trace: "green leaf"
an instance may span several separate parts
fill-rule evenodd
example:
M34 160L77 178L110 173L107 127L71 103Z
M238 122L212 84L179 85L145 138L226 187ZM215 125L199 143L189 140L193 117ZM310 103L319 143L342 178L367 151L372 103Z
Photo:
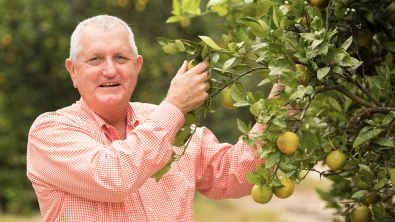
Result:
M238 102L234 104L233 105L233 106L238 107L245 107L250 106L253 104L246 100L243 101Z
M279 74L280 74L284 71L292 71L293 69L292 67L286 59L278 59L269 63L268 69L269 68L271 72L270 75Z
M390 87L390 83L387 81L388 80L380 76L374 76L373 79L374 84L380 89L389 89Z
M330 69L330 67L326 67L319 69L317 72L317 76L319 80L321 80L329 73Z
M209 72L212 71L218 61L220 57L219 53L216 52L211 55L211 59L209 67Z
M204 36L199 36L199 38L200 38L208 45L215 50L221 50L223 49L219 47L210 37Z
M395 111L392 111L388 113L385 117L382 122L383 125L385 125L389 123L394 119L395 115Z
M240 82L234 82L236 83L231 86L231 96L233 100L237 102L244 101L246 97L246 91L244 85Z
M283 54L287 52L286 46L282 44L278 43L269 43L269 51L275 54Z
M265 79L258 84L257 86L259 86L264 85L271 82L272 81L268 78L266 79Z
M350 37L342 44L341 48L344 48L342 49L347 50L350 45L351 44L353 40L352 36Z
M302 137L301 146L304 151L306 148L307 152L305 153L310 154L313 150L318 149L322 146L321 145L319 140L317 137L312 131L308 130L302 130Z
M365 165L361 164L358 164L360 168L366 171L371 171L369 167Z
M393 189L394 191L395 189L395 169L389 168L388 171L390 172L390 176Z
M172 23L177 22L183 19L182 18L181 16L173 16L169 17L166 21L166 23Z
M314 88L311 86L307 86L306 89L305 95L306 93L306 95L310 95L314 94Z
M280 157L281 153L278 151L271 153L266 161L266 163L265 168L269 168L270 167L276 163Z
M242 121L238 119L237 120L237 124L238 128L243 134L247 134L248 133L248 129L245 123Z
M173 8L172 14L175 15L179 15L177 16L181 15L181 9L180 5L181 7L179 0L173 0L172 5L172 10Z
M390 147L394 147L394 144L388 139L381 137L379 137L374 139L370 142L372 142L382 146Z
M268 98L270 99L266 99L265 102L267 105L272 106L270 105L277 106L283 106L287 104L285 101L277 98Z
M255 102L257 102L262 99L264 99L264 93L261 91L256 91L254 97Z
M375 24L375 18L373 13L372 12L368 12L365 16L365 17L370 23Z
M311 27L312 31L318 31L323 28L323 24L321 19L320 18L316 16L311 23L310 29Z
M273 119L273 124L280 127L285 128L287 127L287 123L282 119L277 118Z
M223 73L232 66L235 62L237 58L235 57L234 57L230 59L225 62L222 68L222 73Z
M162 168L151 176L151 178L154 178L156 182L157 183L158 183L162 176L168 172L171 168L170 166L171 164L174 160L174 159L172 156L171 158L167 164Z
M250 108L250 112L255 116L258 117L260 114L259 108L259 104L257 103L253 104Z
M163 50L167 53L171 54L175 54L181 51L179 49L177 45L178 44L172 43L171 43L167 44L167 45L163 47Z
M278 187L279 188L284 187L284 186L279 179L273 179L271 182L271 183L273 186L274 187Z
M294 100L298 98L301 98L299 99L303 98L303 97L305 94L306 89L305 88L303 85L298 85L297 90L297 91L292 94L289 98L290 100Z
M184 126L190 126L196 123L196 119L194 115L190 113L186 113L184 116L185 119Z
M317 39L316 35L315 35L311 33L300 33L301 37L305 38L303 39L312 40L317 40Z
M378 183L376 184L375 185L373 188L375 190L382 188L383 186L387 184L388 180L389 179L385 177L385 178L380 179Z
M373 130L362 133L361 132L355 140L353 146L354 147L358 146L372 139L380 134L385 129L373 129Z
M366 194L366 190L361 190L353 194L351 198L354 199L358 199L362 197Z
M326 97L326 98L328 102L337 112L341 113L342 111L342 109L340 105L334 98L330 97Z
M250 18L238 18L237 21L238 22L245 25L249 27L251 27L253 34L259 37L268 37L268 33L266 32L265 31L261 24L255 20Z
M388 42L387 45L388 49L392 52L395 52L395 42Z

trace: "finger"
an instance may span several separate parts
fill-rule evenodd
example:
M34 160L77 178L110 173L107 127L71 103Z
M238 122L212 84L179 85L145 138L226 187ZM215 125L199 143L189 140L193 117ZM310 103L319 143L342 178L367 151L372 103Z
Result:
M211 71L210 73L207 71L206 71L202 73L201 78L202 76L202 81L206 81L211 78Z
M185 59L182 65L178 71L176 75L181 75L185 73L186 71L187 73L187 67L188 63Z
M204 86L205 86L205 90L203 91L208 91L210 89L210 85L207 81Z
M196 73L201 74L208 70L209 66L209 63L205 62L202 62L200 63L194 67L195 74Z

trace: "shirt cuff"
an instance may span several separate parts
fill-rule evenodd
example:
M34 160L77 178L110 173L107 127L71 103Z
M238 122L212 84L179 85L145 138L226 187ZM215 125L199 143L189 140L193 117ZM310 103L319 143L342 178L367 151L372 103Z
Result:
M173 135L174 138L177 132L181 127L184 123L185 119L184 120L184 116L180 110L169 102L163 101L159 106L154 112L152 118L155 122L162 126L163 128L168 130L169 133Z

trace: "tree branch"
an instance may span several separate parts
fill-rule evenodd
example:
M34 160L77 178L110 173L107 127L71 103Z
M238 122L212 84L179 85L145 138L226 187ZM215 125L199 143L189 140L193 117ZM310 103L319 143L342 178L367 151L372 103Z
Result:
M329 22L330 8L332 1L333 0L329 0L328 7L327 5L326 18L326 33L328 33L329 26Z
M395 120L391 125L389 129L388 130L386 137L388 139L392 131L392 130L395 126Z
M380 113L387 114L392 111L395 111L395 107L374 107L372 108L368 108L360 111L356 113L351 117L350 122L354 122L358 121L363 117L367 115L369 115L373 113Z

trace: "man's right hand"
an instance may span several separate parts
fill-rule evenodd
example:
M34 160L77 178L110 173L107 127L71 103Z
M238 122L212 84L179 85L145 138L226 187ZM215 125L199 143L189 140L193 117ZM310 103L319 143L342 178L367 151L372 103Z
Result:
M187 70L187 61L185 61L175 76L172 81L165 100L175 106L184 114L196 108L203 103L208 99L208 95L207 91L210 87L209 83L205 81L211 78L211 73L208 73L209 63L205 62L200 63L188 71Z

